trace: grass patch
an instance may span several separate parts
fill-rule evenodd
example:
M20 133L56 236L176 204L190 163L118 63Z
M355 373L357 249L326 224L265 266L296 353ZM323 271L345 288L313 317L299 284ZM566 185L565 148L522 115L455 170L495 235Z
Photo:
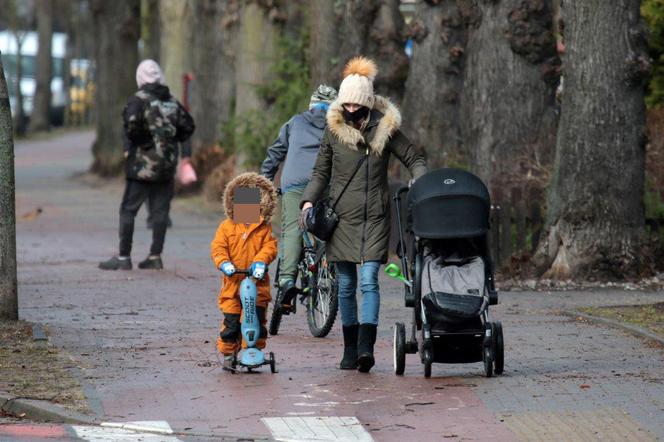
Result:
M583 312L592 315L611 319L639 326L660 335L664 337L664 302L653 304L630 306L598 307L591 307L579 309Z
M84 413L89 413L86 398L79 383L70 373L68 369L76 365L67 356L45 342L37 342L32 339L32 325L23 321L0 321L0 391L8 393L17 397L50 401Z

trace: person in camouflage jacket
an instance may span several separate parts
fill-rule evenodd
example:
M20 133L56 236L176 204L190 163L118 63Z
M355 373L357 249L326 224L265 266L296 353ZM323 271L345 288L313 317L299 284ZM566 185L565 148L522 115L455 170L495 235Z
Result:
M119 255L101 263L99 267L104 270L131 269L132 265L130 256L132 244L135 217L143 202L148 201L152 218L153 238L149 256L139 264L139 268L148 269L160 269L164 267L161 258L169 215L170 205L174 192L174 179L180 148L182 148L182 161L189 161L190 149L186 142L194 132L195 126L192 117L186 110L171 94L167 86L163 84L163 75L158 64L152 60L144 60L138 65L136 78L139 89L128 101L123 113L126 185L120 209L120 240Z

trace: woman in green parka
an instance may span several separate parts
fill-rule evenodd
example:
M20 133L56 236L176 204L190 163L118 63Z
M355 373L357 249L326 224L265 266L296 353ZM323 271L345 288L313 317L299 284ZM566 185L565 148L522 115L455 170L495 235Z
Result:
M387 261L390 226L388 179L387 174L389 161L392 154L405 165L415 179L426 173L426 162L400 130L401 118L399 110L386 98L374 94L373 85L377 69L373 61L363 57L355 57L346 65L337 100L331 104L327 114L327 127L324 133L311 179L304 192L302 200L302 216L327 192L331 201L336 200L356 169L356 173L334 209L339 217L339 223L327 245L327 258L337 264L339 303L343 325L344 349L340 369L357 369L362 372L368 372L374 364L373 352L379 315L380 296L378 282L379 267ZM360 288L362 295L362 305L358 322L356 294L358 263L360 267Z

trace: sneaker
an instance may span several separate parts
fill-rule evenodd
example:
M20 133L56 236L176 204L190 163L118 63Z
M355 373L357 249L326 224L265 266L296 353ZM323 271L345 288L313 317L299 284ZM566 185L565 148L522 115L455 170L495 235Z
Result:
M106 270L132 270L132 263L130 258L122 259L118 256L114 256L108 260L99 263L99 269Z
M148 256L147 258L139 263L138 266L141 269L148 269L159 270L163 269L163 264L161 258L162 257L152 257Z

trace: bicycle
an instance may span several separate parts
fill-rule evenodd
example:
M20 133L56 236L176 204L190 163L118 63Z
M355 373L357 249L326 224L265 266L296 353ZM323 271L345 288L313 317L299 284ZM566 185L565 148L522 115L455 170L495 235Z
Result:
M269 326L269 334L277 335L284 314L296 313L297 307L297 296L300 296L299 302L307 307L307 321L310 332L315 337L324 337L328 335L335 321L338 310L338 286L336 276L336 267L328 261L325 252L325 243L314 239L312 235L305 232L303 236L303 247L297 268L300 285L298 289L298 293L292 301L292 308L287 312L282 309L283 294L278 286L281 258L277 264L277 272L274 279L278 294L273 308Z

